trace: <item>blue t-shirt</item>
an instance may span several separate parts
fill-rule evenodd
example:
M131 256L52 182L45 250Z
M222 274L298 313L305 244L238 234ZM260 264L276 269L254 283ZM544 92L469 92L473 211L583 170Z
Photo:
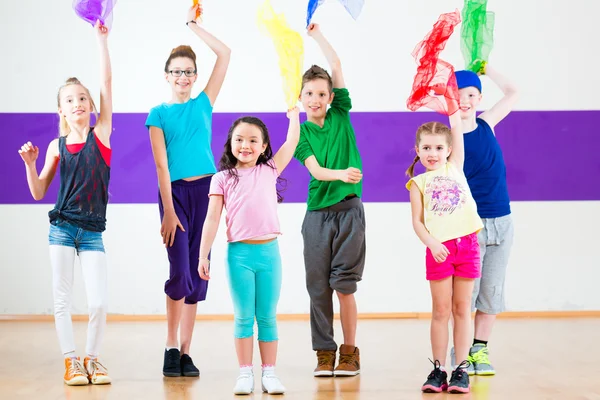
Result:
M510 201L507 187L506 174L506 168L501 149L492 129L484 120L476 118L477 127L474 131L464 134L465 157L464 170L472 195L476 201L479 217L484 218L496 218L511 214Z
M172 104L164 103L151 109L146 121L146 127L154 126L163 130L166 146L169 173L171 181L174 181L189 177L216 173L216 167L211 147L212 129L212 106L208 97L205 92L201 92L197 97L181 104Z

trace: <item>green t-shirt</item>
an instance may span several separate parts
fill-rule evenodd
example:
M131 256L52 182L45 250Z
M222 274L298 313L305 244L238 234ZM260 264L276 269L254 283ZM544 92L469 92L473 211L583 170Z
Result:
M303 164L308 157L314 155L320 166L327 169L342 170L352 167L362 170L362 163L356 142L355 134L350 120L349 111L352 106L348 91L344 88L334 88L333 91L335 95L328 111L322 128L312 122L306 121L301 125L300 138L294 156ZM315 210L328 207L339 202L349 195L362 196L362 180L357 184L346 183L340 180L332 181L320 181L311 176L308 193L307 206L308 210Z

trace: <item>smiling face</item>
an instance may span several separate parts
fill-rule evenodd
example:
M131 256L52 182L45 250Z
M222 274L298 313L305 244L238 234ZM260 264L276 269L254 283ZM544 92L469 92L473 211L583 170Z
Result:
M89 124L91 112L94 110L93 104L88 90L80 84L69 84L61 89L59 93L59 104L58 113L66 120L69 125L86 123Z
M237 160L236 168L246 168L255 166L259 157L266 149L268 145L264 140L262 132L260 128L253 124L242 122L235 127L231 136L231 151L233 155Z
M419 157L420 161L427 171L437 170L445 165L452 149L448 141L448 137L444 134L421 134L419 143L416 149L417 154Z
M482 96L478 89L473 86L469 86L459 90L460 106L460 110L461 120L470 119L474 117L477 108L481 102Z
M333 95L329 89L329 84L327 80L323 79L315 79L305 83L301 93L301 101L308 119L312 121L325 119L328 104L332 103Z
M172 90L177 94L188 94L190 93L197 78L195 62L191 58L185 57L176 57L171 60L168 66L168 72L165 73L165 77L171 86Z

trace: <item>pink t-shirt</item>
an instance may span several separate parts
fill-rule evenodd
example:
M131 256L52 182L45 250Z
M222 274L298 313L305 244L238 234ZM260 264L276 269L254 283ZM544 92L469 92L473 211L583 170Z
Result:
M281 234L277 212L277 198L276 185L278 174L274 163L271 159L268 165L263 164L250 168L237 169L238 181L226 171L219 172L212 177L209 195L223 195L225 208L227 213L226 220L228 242L234 242L252 239L263 239Z

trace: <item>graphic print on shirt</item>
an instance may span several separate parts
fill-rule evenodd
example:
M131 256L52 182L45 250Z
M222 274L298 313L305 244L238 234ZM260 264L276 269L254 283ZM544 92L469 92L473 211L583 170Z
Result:
M446 214L451 214L457 209L461 208L462 205L466 203L466 192L461 184L455 180L446 176L436 176L431 182L426 185L425 194L430 199L429 203L430 211L435 214L433 215L442 216Z

